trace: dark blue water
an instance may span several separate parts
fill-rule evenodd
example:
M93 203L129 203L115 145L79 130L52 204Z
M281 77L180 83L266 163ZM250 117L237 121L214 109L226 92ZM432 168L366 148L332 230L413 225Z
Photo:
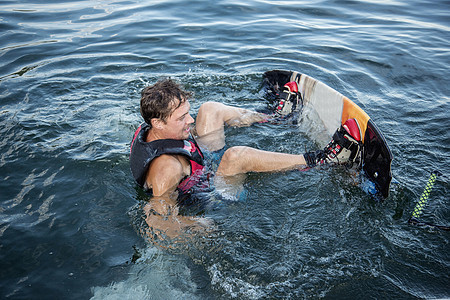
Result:
M0 204L0 298L18 299L259 299L345 298L410 299L450 297L450 276L449 233L431 228L413 227L407 222L432 170L450 175L450 112L450 3L446 1L329 1L136 1L33 1L0 1L0 157L1 183ZM223 205L206 215L215 221L216 231L169 251L155 246L146 239L141 217L145 198L134 185L128 166L129 141L139 122L139 93L142 88L162 77L173 77L195 93L194 112L203 102L211 100L256 109L264 103L258 93L262 72L275 68L301 71L324 82L358 103L383 131L395 158L391 167L396 181L387 200L378 204L353 184L345 171L338 168L274 174L250 174L245 181L247 200ZM226 130L228 145L247 145L269 150L297 153L320 146L302 127L265 125ZM422 215L423 221L450 225L448 176L439 177Z

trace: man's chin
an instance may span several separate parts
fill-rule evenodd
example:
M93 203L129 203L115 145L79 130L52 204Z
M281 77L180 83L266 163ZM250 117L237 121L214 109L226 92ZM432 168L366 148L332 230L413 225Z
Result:
M185 138L183 139L187 139L190 135L190 130L186 131L184 133Z

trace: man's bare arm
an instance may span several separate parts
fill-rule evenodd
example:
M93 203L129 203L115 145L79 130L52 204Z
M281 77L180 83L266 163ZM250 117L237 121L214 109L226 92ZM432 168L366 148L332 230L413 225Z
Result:
M164 239L164 236L171 238L176 237L190 230L198 231L199 230L205 230L207 224L204 219L195 217L183 216L178 214L177 198L178 194L176 188L181 180L185 177L187 172L190 172L177 157L170 155L163 155L152 162L147 175L147 185L153 189L153 196L148 204L145 206L144 211L146 215L146 221L150 228L153 234L158 236Z

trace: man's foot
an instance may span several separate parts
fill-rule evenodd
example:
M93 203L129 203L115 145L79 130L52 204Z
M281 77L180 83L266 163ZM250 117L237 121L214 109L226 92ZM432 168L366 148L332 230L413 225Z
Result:
M277 94L277 100L278 102L275 107L275 117L286 117L295 112L300 111L303 105L303 100L301 95L298 89L298 85L294 80L285 84L282 91Z
M362 152L361 131L358 123L356 119L349 119L336 131L330 143L322 150L304 153L305 160L310 168L315 166L328 163L339 164L349 164L350 166L356 163L359 168L362 161Z

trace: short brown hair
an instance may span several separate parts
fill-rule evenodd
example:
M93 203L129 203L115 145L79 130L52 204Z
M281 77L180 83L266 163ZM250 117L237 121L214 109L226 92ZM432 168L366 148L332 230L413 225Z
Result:
M193 94L187 91L186 91L175 81L169 78L169 79L160 80L153 85L144 88L141 93L140 108L141 114L147 124L151 126L151 119L156 118L162 119L164 122L168 119L174 110L187 100Z

